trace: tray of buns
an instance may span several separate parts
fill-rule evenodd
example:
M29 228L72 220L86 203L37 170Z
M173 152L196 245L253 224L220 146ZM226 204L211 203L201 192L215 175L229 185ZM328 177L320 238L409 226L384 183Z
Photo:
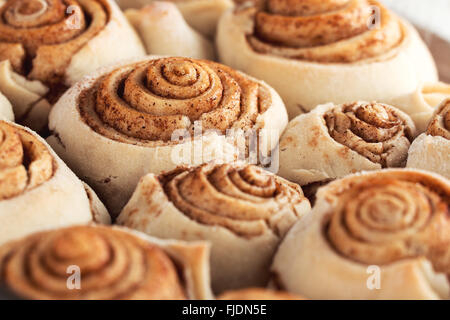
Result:
M437 1L320 0L0 0L0 299L151 300L449 299L450 293L450 38L447 28L449 2Z

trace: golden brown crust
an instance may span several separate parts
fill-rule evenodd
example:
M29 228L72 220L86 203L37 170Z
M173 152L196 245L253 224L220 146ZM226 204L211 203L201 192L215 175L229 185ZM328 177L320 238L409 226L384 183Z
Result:
M161 248L124 231L101 226L78 226L35 234L21 240L0 247L0 281L18 296L35 299L185 299L185 292L173 261ZM76 266L80 271L81 288L70 290L67 286L69 275L68 268Z
M282 291L278 291L261 288L248 288L244 289L232 291L228 291L221 294L218 298L220 300L305 300L303 297L286 292Z
M110 15L107 3L102 0L49 0L45 1L37 0L11 0L0 8L0 60L9 59L16 71L34 80L39 80L52 86L58 84L63 79L65 71L71 60L72 56L101 31L107 23Z
M325 233L331 246L337 250L340 254L350 259L361 263L382 265L392 263L402 259L424 256L431 261L436 272L444 272L448 274L450 265L446 259L448 249L450 221L450 187L448 183L434 176L419 171L415 172L410 170L399 171L388 171L351 177L333 183L320 191L318 197L333 203L333 211L324 223Z
M118 141L144 145L169 144L172 134L177 130L185 130L190 134L193 130L195 121L201 121L203 130L216 130L222 133L231 128L247 130L254 127L258 116L266 111L271 105L270 97L262 86L244 75L227 67L213 62L184 58L162 58L121 67L102 77L88 90L82 93L79 102L79 110L84 121L100 134Z
M325 63L349 63L376 57L383 54L396 47L402 41L403 35L399 20L377 1L369 0L329 0L325 1L311 0L294 1L290 0L266 0L264 1L257 1L254 8L238 7L237 14L248 14L252 16L255 22L253 33L248 35L248 41L255 51L288 58L306 60ZM374 6L378 7L381 21L379 26L371 26L374 15L378 13L373 11Z
M434 136L440 136L446 139L450 140L450 99L446 99L438 108L427 129L427 134Z
M399 167L405 164L407 156L407 150L413 138L414 127L410 119L400 113L394 108L388 105L379 103L373 103L355 102L357 103L346 104L335 107L324 114L324 118L329 131L330 136L336 141L357 152L371 161L382 165L382 167ZM402 155L395 155L399 150L404 151Z
M275 233L279 233L275 226L271 224L270 218L287 207L298 216L294 206L306 200L300 187L265 171L258 167L251 165L235 165L225 164L223 165L203 165L192 169L180 168L161 176L159 178L169 199L178 210L194 220L203 224L222 226L239 235L250 238L262 235L269 228L273 228Z
M4 121L0 121L0 200L8 199L19 195L27 190L37 187L51 178L54 173L56 165L52 156L46 146L36 139L33 135L26 131L10 124Z

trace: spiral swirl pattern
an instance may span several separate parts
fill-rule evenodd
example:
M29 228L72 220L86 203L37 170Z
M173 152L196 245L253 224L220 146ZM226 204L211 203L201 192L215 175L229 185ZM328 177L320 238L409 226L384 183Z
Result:
M185 295L178 275L173 262L160 248L125 232L106 227L79 226L36 234L14 243L7 245L0 249L0 256L2 276L1 281L16 294L22 297L37 299L184 299ZM76 290L69 290L67 286L68 268L74 266L78 267L80 272L81 288Z
M373 162L381 164L384 167L398 167L404 165L407 157L407 152L413 137L414 126L411 120L388 105L377 103L370 103L358 102L356 103L343 105L335 107L326 113L324 117L330 136L336 141L355 151Z
M40 80L48 84L56 84L60 82L66 68L74 54L106 25L108 18L107 4L102 0L10 0L0 8L0 60L9 59L16 71L27 76L32 79Z
M257 2L252 10L254 17L254 33L248 36L249 44L258 52L290 58L327 63L348 63L375 57L387 52L401 42L403 35L398 19L394 16L377 1L367 0L266 0ZM380 25L375 25L378 12L380 16Z
M55 165L52 157L48 149L30 133L6 122L0 120L0 200L8 199L16 196L27 190L34 188L40 185L51 178L55 169Z
M121 67L103 77L89 90L82 95L79 107L82 117L94 130L110 138L121 141L137 141L142 143L155 142L169 142L175 130L193 131L195 121L201 121L203 130L211 129L225 133L227 129L248 129L254 127L258 115L266 111L271 103L270 95L265 88L244 75L225 66L213 62L174 57L176 58L163 58Z
M427 134L434 136L440 136L446 139L450 140L450 99L448 99L442 103L438 109L436 114L431 121L427 129Z
M357 176L347 179L343 186L338 186L336 190L337 202L334 206L326 231L330 244L341 254L355 261L367 264L385 264L394 262L398 260L420 256L431 258L433 263L438 264L435 253L444 248L448 247L450 220L449 221L450 189L449 185L438 181L433 177L423 173L416 173L408 171L387 171L365 175L362 180ZM448 261L441 266L450 267Z
M300 187L265 171L258 167L250 165L235 166L230 164L223 165L205 165L191 169L178 169L165 175L160 178L169 199L178 209L190 218L203 224L223 226L238 235L251 238L262 234L269 228L276 228L271 225L270 218L282 210L287 208L297 214L294 206L303 201L308 201L304 197Z

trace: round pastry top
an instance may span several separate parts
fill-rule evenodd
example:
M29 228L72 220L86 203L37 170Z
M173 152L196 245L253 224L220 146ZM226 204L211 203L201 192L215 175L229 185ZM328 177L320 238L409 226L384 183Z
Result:
M371 0L259 0L246 3L236 9L237 14L249 14L254 22L253 32L247 35L250 46L256 51L260 53L295 59L326 63L351 63L380 56L400 45L404 36L404 31L399 19L377 1Z
M78 226L39 233L9 244L0 247L0 269L1 273L0 282L16 295L33 299L185 299L185 294L180 277L171 258L160 248L126 232L107 227Z
M0 9L0 60L9 59L15 71L26 76L31 79L41 81L54 87L63 81L64 73L73 55L84 45L101 31L107 23L110 15L108 2L104 0L9 0Z
M337 106L331 109L324 114L324 119L330 135L335 141L350 148L371 161L380 164L383 168L390 167L399 167L403 165L406 160L407 154L397 155L395 154L404 148L398 148L405 143L409 145L412 142L415 129L413 122L408 116L396 109L388 105L380 103L356 102Z
M324 224L324 231L329 243L338 253L347 258L361 263L382 265L392 263L401 259L413 258L423 256L431 261L436 272L450 272L450 265L446 259L450 237L450 184L443 178L421 171L411 170L392 169L352 176L331 183L318 192L318 201L326 201L332 206Z
M180 168L159 177L168 198L176 208L193 220L206 225L215 225L224 227L240 236L251 238L264 234L267 230L271 230L276 234L280 232L271 218L286 209L299 217L301 213L297 213L295 206L303 202L308 202L299 186L272 174L259 167L251 165L233 165L229 164L217 165L209 164L190 169Z
M225 134L227 130L255 128L258 116L266 111L273 103L268 89L249 77L228 67L214 62L177 57L169 57L150 60L120 67L96 80L92 87L82 92L79 98L79 111L84 121L99 134L117 141L142 145L153 145L176 144L180 134L193 135L196 123L201 126L202 132L211 131ZM176 139L171 139L175 133Z

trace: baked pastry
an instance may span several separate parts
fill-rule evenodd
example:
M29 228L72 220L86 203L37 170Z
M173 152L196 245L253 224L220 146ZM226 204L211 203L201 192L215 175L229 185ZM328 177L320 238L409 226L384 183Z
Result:
M17 121L29 125L32 129L41 130L45 126L51 104L55 102L63 91L87 74L101 66L110 64L120 59L128 59L132 57L145 55L145 51L140 40L122 13L113 0L11 0L0 6L0 61L9 61L0 65L0 90L12 103Z
M227 290L251 286L265 286L269 278L269 268L274 253L285 234L296 221L310 211L309 201L304 197L300 187L266 171L259 167L242 163L218 165L208 164L193 168L178 168L173 171L157 176L150 174L141 179L133 195L118 218L117 223L146 233L161 238L185 240L207 240L211 242L211 269L213 290L217 293Z
M280 141L280 162L279 175L300 185L309 187L343 177L349 174L361 171L393 167L405 167L408 150L415 135L415 126L410 117L398 109L388 105L374 102L370 103L360 101L339 105L335 105L331 103L319 106L309 113L298 116L290 122Z
M12 110L12 107L10 103L6 97L0 93L0 119L8 120L10 121L14 121L14 114Z
M212 42L188 25L176 5L170 2L154 2L140 9L129 9L124 12L131 23L137 31L145 45L148 54L157 55L180 56L190 57L200 59L204 59L215 60L215 51Z
M35 234L0 247L0 284L17 296L29 299L52 299L101 300L122 299L145 300L156 299L160 300L197 299L206 299L212 297L209 285L208 264L208 245L203 243L189 244L176 241L163 241L116 227L98 226L75 226ZM75 281L71 276L79 278Z
M418 136L413 142L409 151L407 167L429 170L440 174L449 179L450 179L450 98L448 98L438 107L430 123L426 132Z
M450 183L448 179L424 171L407 169L388 169L374 172L353 175L333 182L319 190L316 203L310 215L296 224L286 237L275 257L272 268L275 275L275 281L282 289L314 299L426 299L449 298L449 290L448 275L450 271L449 258L450 222Z
M218 297L219 300L305 300L300 296L281 291L277 291L268 289L260 288L247 288L245 289L237 290L233 291L229 291L225 292Z
M110 219L106 210L94 193L77 178L37 134L28 129L7 121L0 120L0 243L23 236L45 229L70 225L88 223L93 221L108 223Z
M286 104L290 118L313 109L317 105L329 102L344 103L359 99L369 101L375 100L390 103L392 99L412 93L423 82L436 82L438 78L434 62L427 48L416 31L410 24L394 15L376 0L265 0L256 2L255 6L246 4L224 14L218 24L217 47L221 62L266 81L278 91Z
M268 155L277 144L279 138L287 123L287 115L284 105L276 92L264 83L222 65L213 62L183 58L160 58L150 57L145 60L114 67L100 71L69 90L55 106L50 116L49 124L53 134L47 139L57 152L80 177L92 186L114 216L118 215L136 187L140 177L149 172L154 173L171 170L180 165L196 165L213 160L234 161L240 151L240 132L253 132L259 135L259 154Z
M430 121L437 108L445 99L450 98L450 84L440 82L434 83L422 84L412 93L393 100L391 104L402 110L409 114L416 125L417 131L419 133L425 132Z
M183 15L189 25L190 25L199 32L211 39L215 36L217 23L221 15L227 10L233 7L233 0L161 0L165 2L171 2L175 3ZM140 8L146 5L156 2L161 2L161 1L151 0L121 0L119 4L123 9L134 8Z

